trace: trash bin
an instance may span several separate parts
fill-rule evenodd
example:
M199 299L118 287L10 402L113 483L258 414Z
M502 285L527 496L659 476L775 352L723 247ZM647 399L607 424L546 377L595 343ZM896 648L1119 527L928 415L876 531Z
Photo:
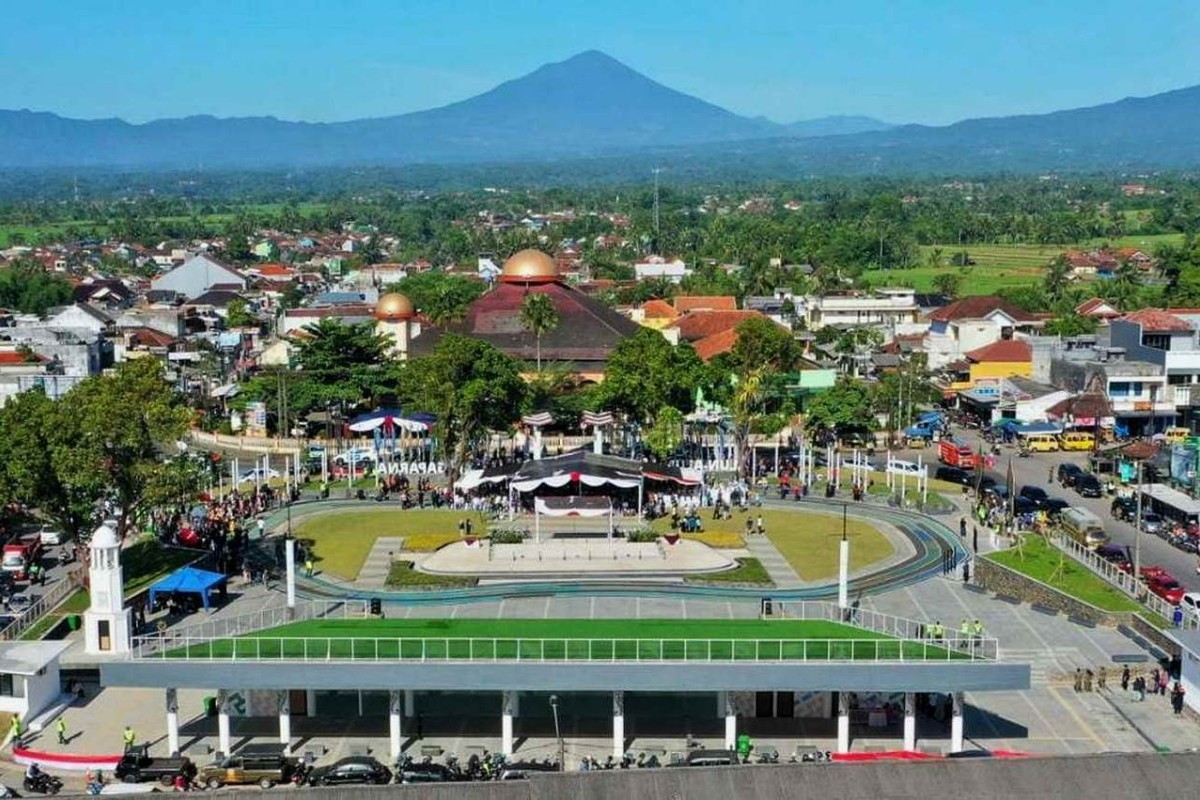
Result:
M203 698L204 715L209 717L217 715L217 704L215 696L208 696Z
M67 615L67 626L72 631L77 631L80 627L81 620L79 615L75 614Z

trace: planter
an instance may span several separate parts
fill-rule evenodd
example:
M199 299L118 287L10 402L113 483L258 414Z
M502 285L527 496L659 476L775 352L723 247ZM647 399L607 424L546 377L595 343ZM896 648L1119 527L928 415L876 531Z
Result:
M676 533L670 533L663 536L668 545L672 545L676 544L680 540L680 535Z

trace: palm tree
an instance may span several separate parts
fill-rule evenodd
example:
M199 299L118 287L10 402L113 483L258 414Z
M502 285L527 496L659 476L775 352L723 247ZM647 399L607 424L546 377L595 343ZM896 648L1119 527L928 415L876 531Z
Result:
M1063 296L1071 277L1071 269L1064 256L1059 256L1050 263L1043 278L1043 287L1046 293L1051 299L1056 301Z
M520 318L523 327L535 335L536 347L536 359L537 371L541 373L541 356L540 343L542 335L556 328L560 321L560 317L549 296L545 294L527 294L523 300L520 312Z

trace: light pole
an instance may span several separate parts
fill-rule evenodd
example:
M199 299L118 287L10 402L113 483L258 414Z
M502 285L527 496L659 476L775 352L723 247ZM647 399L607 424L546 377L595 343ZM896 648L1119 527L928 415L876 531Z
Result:
M549 698L549 703L551 707L553 715L558 752L558 767L559 771L565 771L565 766L564 745L561 733L558 710L558 700L557 695L552 694Z
M1136 463L1136 483L1135 514L1134 529L1135 527L1133 583L1135 598L1140 597L1140 538L1142 523L1142 487L1143 461L1139 459Z

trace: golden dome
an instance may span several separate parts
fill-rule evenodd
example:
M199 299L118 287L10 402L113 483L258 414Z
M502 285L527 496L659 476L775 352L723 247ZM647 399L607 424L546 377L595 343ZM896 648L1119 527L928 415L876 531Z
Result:
M536 249L526 249L518 252L505 261L500 278L500 281L518 283L542 283L557 280L558 270L555 261L548 255Z
M405 295L398 293L389 293L380 297L374 309L374 315L376 320L388 322L393 322L410 319L414 316L414 309L412 303Z

